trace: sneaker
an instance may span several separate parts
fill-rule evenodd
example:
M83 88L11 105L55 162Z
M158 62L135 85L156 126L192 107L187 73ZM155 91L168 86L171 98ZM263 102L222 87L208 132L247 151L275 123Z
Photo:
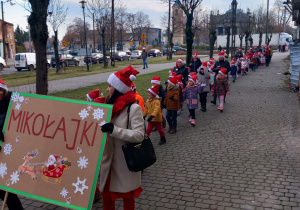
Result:
M216 105L216 102L214 101L209 101L212 103L215 105Z
M191 124L192 118L192 117L190 117L189 121Z
M191 121L191 125L194 126L195 126L195 119L192 119Z
M159 145L162 145L166 143L166 138L165 137L161 137L160 140Z
M177 132L176 128L172 128L169 133L172 134L178 133Z

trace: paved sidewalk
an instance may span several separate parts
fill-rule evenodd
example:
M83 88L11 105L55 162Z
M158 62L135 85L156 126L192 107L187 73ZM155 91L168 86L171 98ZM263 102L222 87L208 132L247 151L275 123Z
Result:
M285 76L281 74L286 70L287 63L282 60L288 53L275 53L269 68L260 68L255 72L250 71L248 75L240 78L230 85L231 95L226 97L226 101L223 113L219 113L216 106L209 103L205 114L196 109L196 127L191 127L188 122L188 111L184 105L184 112L178 117L178 134L166 134L167 144L158 146L159 138L157 131L151 134L151 139L154 145L158 160L153 166L145 170L142 176L142 186L145 190L136 201L136 209L215 209L219 210L262 209L300 209L300 157L299 153L300 143L300 119L299 102L296 94L283 88ZM24 207L28 210L54 209L59 210L65 209L56 206L25 198L21 198ZM101 200L93 205L94 210L103 209ZM121 201L116 201L117 209L123 209ZM207 101L211 99L210 93Z
M106 82L108 77L113 72L108 72L104 73L85 76L69 78L65 79L50 81L48 83L48 89L49 89L48 93L50 93L67 90L81 88L83 87L95 85ZM149 68L147 69L143 69L141 65L136 69L141 73L137 76L150 73L167 69L172 69L175 65L176 59L173 59L174 61L170 63L156 64L149 64ZM11 91L23 92L27 92L31 91L33 93L37 92L36 91L36 86L35 84L31 84L29 85L25 85L13 87L9 87ZM202 61L207 61L209 60L207 56L200 56Z

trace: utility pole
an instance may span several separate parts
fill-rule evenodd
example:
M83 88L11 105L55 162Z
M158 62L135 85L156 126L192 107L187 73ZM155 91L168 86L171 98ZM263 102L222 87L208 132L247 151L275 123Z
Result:
M96 45L95 47L96 44L95 39L95 29L94 22L95 24L94 16L94 12L93 14L93 43L94 47L92 48L94 48L94 52L96 52L96 47L95 49Z
M269 0L267 0L267 10L266 25L266 31L265 44L268 45L267 41L268 39L268 20L269 16L268 18L269 12Z
M2 18L2 33L3 47L3 57L5 61L6 59L6 57L5 44L6 46L5 41L5 29L4 16L3 5L3 1L1 1Z
M169 7L168 22L168 43L167 47L168 45L167 52L167 58L169 61L172 57L171 44L171 43L170 26L171 22L170 24L171 20L171 0L169 0Z
M286 6L284 9L283 23L283 32L286 32Z
M112 57L111 62L111 66L115 66L115 56L114 41L114 0L112 0L112 12L111 17L112 15L111 22L111 59Z

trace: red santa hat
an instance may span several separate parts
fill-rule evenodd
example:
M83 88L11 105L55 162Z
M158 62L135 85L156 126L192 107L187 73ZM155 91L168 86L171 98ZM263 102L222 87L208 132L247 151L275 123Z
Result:
M8 91L8 89L6 85L2 80L1 78L0 81L0 88L4 89L4 90Z
M174 72L173 71L171 75L169 75L169 78L172 78L177 76L178 75Z
M171 78L169 78L168 83L173 86L177 86L176 85L178 81L177 82L177 77L175 76Z
M153 86L152 86L146 91L151 94L155 97L158 96L159 88L160 87L155 85Z
M107 81L107 82L117 90L122 93L125 94L131 90L131 84L133 83L131 82L136 80L136 75L140 73L130 65L122 70L118 71L117 72L110 75Z
M214 58L210 58L210 61L214 61L215 59Z
M185 64L184 60L181 58L179 58L176 62L176 68L178 68L178 63L181 62L183 64Z
M219 72L220 74L225 75L227 71L227 69L225 68L221 68Z
M190 79L189 77L189 81L192 81L195 85L197 82L197 75L193 75Z
M155 75L151 81L152 85L153 83L156 84L160 85L160 77L157 77Z
M94 99L94 102L97 103L105 103L106 98L103 96L99 97L98 97Z
M223 49L220 51L225 53L224 49Z
M180 82L181 82L183 77L180 73L179 75L176 76L179 83Z
M136 90L136 87L133 81L131 85L131 90L134 91Z
M88 100L91 101L100 96L100 90L98 89L96 89L90 92L91 93L86 94Z
M51 158L53 158L56 162L58 158L62 158L62 156L58 156L53 154L51 154L48 159Z
M195 52L193 55L193 57L197 57L197 53Z
M190 78L195 75L197 75L197 73L196 72L192 72L187 76Z
M232 60L230 64L232 66L236 65L235 64L235 61Z
M206 62L202 62L202 66L206 68L208 65L208 63Z
M223 58L225 55L224 50L223 52L221 51L218 55L219 58Z

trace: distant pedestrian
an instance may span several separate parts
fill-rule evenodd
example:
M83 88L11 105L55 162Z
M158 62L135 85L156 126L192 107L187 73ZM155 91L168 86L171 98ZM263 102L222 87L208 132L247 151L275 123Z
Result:
M177 132L177 112L180 105L179 96L179 86L177 83L177 76L170 78L169 77L168 84L166 95L164 102L165 107L166 105L167 112L166 117L169 127L168 132L171 134L173 134Z
M221 52L223 48L222 48L220 44L218 48L219 52Z
M195 111L198 107L198 94L201 94L203 91L203 86L207 85L205 84L198 84L197 79L197 75L194 75L190 78L189 79L188 84L185 89L184 92L183 96L183 100L186 101L187 107L189 111L189 121L193 127L194 125L195 127Z
M270 50L268 46L266 46L266 51L265 55L266 67L268 67L271 59L271 54Z
M147 61L148 54L146 50L145 49L144 47L142 53L143 65L143 69L145 69L145 67L148 68Z
M223 112L224 103L224 99L226 95L226 92L229 96L230 94L227 78L226 75L227 69L222 67L217 76L217 78L215 82L214 88L214 92L217 96L218 102L218 110L220 110L220 112Z
M284 44L283 47L283 52L287 51L286 50L286 44Z
M151 133L154 126L156 127L158 131L160 136L160 140L159 145L165 144L166 142L165 133L162 127L162 121L163 121L161 109L161 99L158 95L159 90L159 86L153 86L148 89L148 98L146 102L145 109L144 114L143 112L144 118L148 117L147 122L148 120L148 124L146 132L149 137Z
M278 51L281 52L281 50L282 46L280 45L278 45Z
M238 48L237 52L235 54L235 59L238 60L238 58L242 58L243 56L242 49L240 48Z

